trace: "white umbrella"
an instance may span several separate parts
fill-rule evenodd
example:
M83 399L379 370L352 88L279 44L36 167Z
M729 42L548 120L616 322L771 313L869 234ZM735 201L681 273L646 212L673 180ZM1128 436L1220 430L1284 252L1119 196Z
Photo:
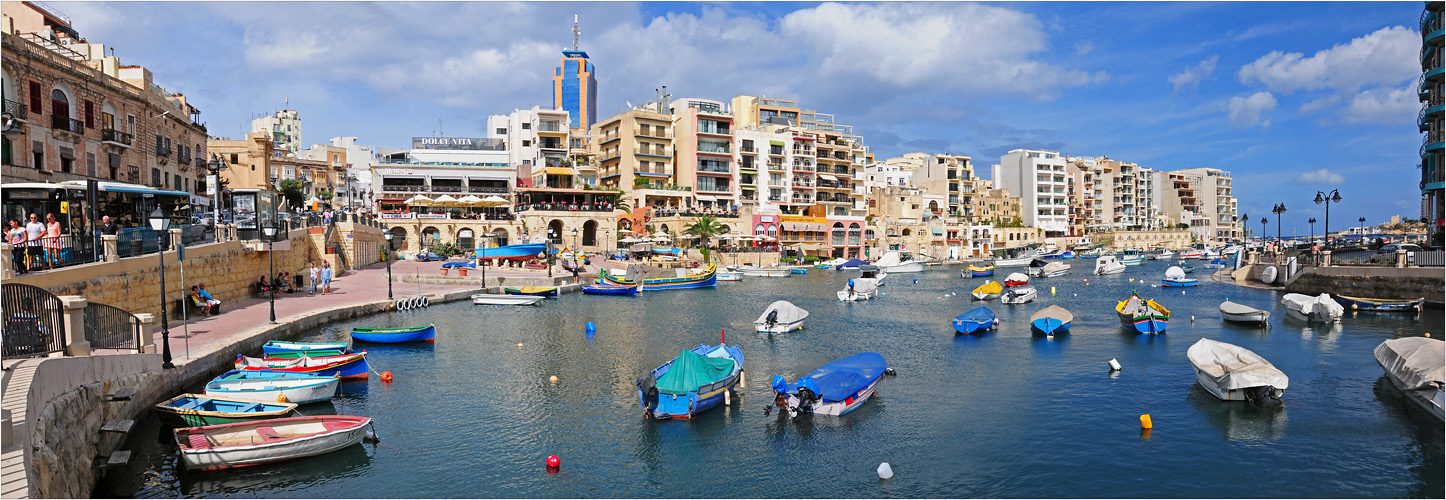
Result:
M416 205L425 206L429 205L433 203L432 199L424 195L419 194L405 201L406 204L411 205Z
M458 200L458 203L469 205L477 205L484 200L473 195L468 195Z
M630 236L620 239L619 242L624 243L635 243L641 241L647 241L643 240Z
M660 232L655 232L652 236L655 238L667 238L669 237L666 233Z
M314 196L311 197L305 201L305 203L310 204L320 203L321 201L320 199Z
M507 199L494 195L482 199L480 205L486 207L493 207L506 205L510 202Z
M453 206L457 204L458 200L455 198L445 194L435 199L433 203L439 206Z

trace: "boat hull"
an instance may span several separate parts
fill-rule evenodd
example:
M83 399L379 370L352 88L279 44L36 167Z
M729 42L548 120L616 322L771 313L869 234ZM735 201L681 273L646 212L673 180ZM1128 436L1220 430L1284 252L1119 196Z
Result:
M639 286L635 285L630 286L624 285L607 285L597 284L595 285L583 285L582 290L583 294L602 295L637 295Z
M498 260L527 261L537 259L538 255L546 252L546 243L537 243L535 244L524 244L512 245L474 250L474 258L485 260Z
M1031 289L1015 293L1007 293L1001 296L1001 303L1015 305L1028 303L1037 298L1037 290Z
M999 292L988 293L984 292L971 292L971 296L976 300L989 300L997 298L1001 295Z
M515 295L495 294L475 294L470 297L475 305L535 305L540 303L545 298L538 296Z
M1424 298L1412 300L1370 299L1337 295L1332 298L1347 310L1381 312L1405 312L1412 313L1421 311L1424 305Z
M322 380L315 380L291 382L284 379L214 380L206 385L205 395L261 401L282 401L300 404L306 404L329 400L336 395L339 377L330 377Z
M880 269L887 273L918 273L923 272L924 268L922 263L913 262L898 265L888 266L880 266Z
M547 287L541 288L525 287L520 289L508 288L503 288L507 295L521 295L554 298L559 296L559 288L555 287Z
M1033 255L1029 257L1025 257L1013 259L997 259L992 262L995 267L1023 267L1028 265L1034 259Z
M324 350L335 350L345 352L349 346L345 343L308 343L281 341L276 341L272 340L263 345L263 353L268 355L272 354L291 353L300 353L309 351Z
M865 403L874 393L879 379L875 379L864 389L842 401L832 402L821 402L812 406L809 411L801 413L816 415L825 415L840 416L852 411ZM791 408L799 408L800 401L797 395L790 394L787 398L787 405Z
M1224 320L1238 323L1262 325L1268 322L1270 311L1260 311L1255 313L1243 314L1221 313Z
M343 378L365 379L369 377L370 370L366 359L367 355L365 351L360 353L338 356L290 358L252 358L238 356L235 368L245 370L265 370L321 376L337 376Z
M739 272L716 272L716 281L723 282L739 282L743 281L743 274Z
M159 419L164 423L176 427L193 427L234 423L279 418L289 415L298 405L294 403L265 402L236 398L210 397L194 394L183 394L154 406Z
M1065 322L1056 318L1040 318L1031 322L1031 326L1032 330L1048 336L1064 334L1069 332L1070 322Z
M755 324L756 333L769 333L773 334L786 333L797 330L803 329L803 322L801 319L800 321L788 323L776 323L771 326Z
M1162 279L1162 286L1167 287L1179 287L1198 286L1198 280L1194 279L1186 279L1178 280Z
M176 429L175 436L185 468L199 470L217 470L250 466L326 454L360 443L365 436L365 427L371 423L370 418L332 415L277 419L259 423L245 423ZM278 438L244 436L244 429L258 426L277 429L287 433ZM217 445L212 445L207 442L221 436L232 437ZM295 433L310 432L313 428L320 431L305 435L293 434L289 429L298 429ZM202 439L199 447L192 443L192 436Z
M1197 377L1197 383L1204 389L1212 395L1221 400L1228 401L1248 401L1247 393L1255 387L1229 390L1219 387L1204 371L1197 367L1192 367ZM1283 389L1275 388L1271 388L1270 396L1276 399L1280 399L1284 393Z
M356 341L378 343L435 342L435 328L432 324L425 327L417 327L382 329L362 329L354 328L351 332L351 338Z
M1433 416L1439 421L1446 420L1446 396L1441 388L1432 389L1404 389L1407 385L1389 370L1385 370L1385 375L1392 385L1405 394L1407 399Z
M953 326L957 333L962 334L983 333L995 327L994 321L964 320L955 319L953 323Z

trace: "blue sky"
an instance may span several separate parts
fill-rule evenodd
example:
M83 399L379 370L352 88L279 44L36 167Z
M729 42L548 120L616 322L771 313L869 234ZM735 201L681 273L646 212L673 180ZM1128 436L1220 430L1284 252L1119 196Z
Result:
M214 135L239 137L253 116L282 108L286 98L302 115L304 144L321 143L335 136L358 136L362 143L396 148L441 129L453 136L484 136L486 116L550 102L550 77L571 35L573 13L581 17L582 44L599 71L599 118L649 98L663 84L675 96L725 100L740 94L791 97L854 128L882 159L913 151L971 155L981 175L1008 149L1043 146L1073 155L1103 155L1157 169L1213 167L1233 172L1241 209L1257 222L1276 203L1286 203L1283 231L1307 233L1306 218L1324 219L1324 208L1310 203L1317 190L1341 189L1344 200L1331 211L1337 228L1364 215L1373 222L1397 214L1419 217L1419 134L1416 129L1420 2L1238 3L695 3L104 2L51 4L71 17L81 35L113 48L124 64L145 65L161 86L187 94Z

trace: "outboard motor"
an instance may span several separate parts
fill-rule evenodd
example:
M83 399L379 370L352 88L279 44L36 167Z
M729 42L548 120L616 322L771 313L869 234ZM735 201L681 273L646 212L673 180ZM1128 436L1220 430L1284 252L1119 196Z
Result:
M659 392L656 387L656 380L652 372L650 371L639 379L637 383L642 395L643 404L645 415L651 418L655 409L657 408Z
M800 413L812 413L814 404L818 401L818 397L813 391L806 387L798 387L798 396L799 402L798 409Z
M1255 404L1273 402L1277 403L1281 402L1280 398L1276 396L1277 389L1273 386L1267 385L1267 386L1251 388L1245 391L1245 396L1248 402Z
M777 322L778 312L777 308L769 311L765 318L766 322L766 325L770 328L774 327Z

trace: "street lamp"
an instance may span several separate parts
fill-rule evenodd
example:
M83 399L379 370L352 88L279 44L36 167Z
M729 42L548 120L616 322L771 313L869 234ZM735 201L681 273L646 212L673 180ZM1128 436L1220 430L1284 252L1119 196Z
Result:
M1325 203L1325 214L1323 234L1325 238L1327 247L1330 248L1331 240L1329 234L1329 207L1332 202L1338 203L1342 200L1338 190L1332 190L1328 196L1325 192L1318 191L1314 202L1317 204Z
M554 259L552 251L553 240L557 235L553 229L549 228L547 232L547 238L545 248L545 260L547 265L548 275L549 279L553 277L552 270Z
M262 221L262 231L267 241L268 259L268 281L274 274L274 253L272 250L272 245L277 229L274 222L269 219ZM276 291L275 282L272 280L273 286L270 295L270 324L276 324L276 316L274 302Z
M1248 214L1241 213L1239 220L1240 224L1241 223L1244 234L1244 238L1247 243L1247 249L1248 247L1248 243L1250 239L1249 235L1250 231L1248 225L1250 221Z
M1287 211L1287 210L1283 203L1280 203L1275 206L1272 211L1277 217L1277 241L1281 240L1280 216Z
M580 249L580 245L578 237L579 233L577 229L573 228L571 231L571 233L574 238L574 244L573 251L575 255Z
M1307 220L1310 225L1310 243L1314 244L1313 224L1318 221L1314 218L1311 218Z
M491 233L482 233L480 237L482 248L482 252L478 253L478 255L482 270L483 293L486 293L486 271L488 259L485 257L486 251L489 247L487 242L491 237Z
M1362 241L1363 247L1369 248L1369 244L1366 238L1366 234L1365 227L1366 218L1361 216L1358 220L1361 225L1361 231Z
M384 237L387 242L385 258L387 263L388 281L388 299L389 301L393 300L392 279L392 273L391 269L392 261L392 245L391 245L394 235L390 230L384 231ZM485 270L484 272L484 283L485 281Z
M1266 225L1268 222L1268 218L1263 217L1259 220L1262 225L1262 238L1263 242L1266 235Z
M164 256L166 237L170 223L169 217L158 208L150 213L148 222L153 230L157 232L158 247L159 253L161 294L160 295L163 344L163 361L162 368L167 369L174 368L169 342L168 317L166 299L165 272L164 268L165 264Z
M207 169L215 178L213 187L215 192L212 199L211 216L213 232L216 242L220 242L220 238L219 227L220 223L219 214L219 199L221 195L219 172L224 169L224 162L221 158L221 154L215 153L207 165ZM208 179L208 185L212 183L212 179Z

